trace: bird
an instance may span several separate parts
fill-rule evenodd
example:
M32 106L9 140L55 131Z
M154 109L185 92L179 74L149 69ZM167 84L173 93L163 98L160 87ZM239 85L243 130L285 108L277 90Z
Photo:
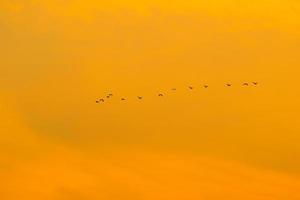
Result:
M225 84L229 87L232 85L230 84Z
M121 98L121 101L125 101L126 99L125 98Z
M160 92L158 96L163 97L161 96L165 96L161 93Z
M258 82L253 82L254 85L258 85Z
M139 96L136 97L140 100L144 97Z
M96 100L96 103L104 102L104 99L98 99L100 100Z
M176 88L172 88L173 91L176 91Z
M250 84L246 83L243 83L244 86L248 86Z
M109 93L111 94L109 94L107 95L112 97L113 95L114 94Z
M204 88L208 88L208 85L204 85Z
M107 94L106 98L110 98L112 96L108 95Z
M189 86L189 89L193 90L195 88L193 86Z

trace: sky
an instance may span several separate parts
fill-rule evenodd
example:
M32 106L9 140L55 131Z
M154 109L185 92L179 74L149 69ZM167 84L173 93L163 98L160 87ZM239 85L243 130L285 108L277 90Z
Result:
M201 199L205 200L230 199L294 200L300 198L300 116L299 62L300 42L300 2L295 0L210 0L169 1L163 0L113 0L109 1L81 0L0 0L0 9L0 198L4 200L27 199L63 200L76 199L132 199L136 200L169 199ZM101 104L96 104L95 100L105 97L109 93L114 93L113 97ZM243 82L254 82L259 85L242 86ZM166 94L162 99L156 96L161 92ZM139 102L135 96L143 96L143 100ZM191 85L196 88L192 91L187 88ZM225 83L231 83L233 87L226 87ZM209 85L207 89L202 88L204 84ZM119 98L127 98L122 103Z

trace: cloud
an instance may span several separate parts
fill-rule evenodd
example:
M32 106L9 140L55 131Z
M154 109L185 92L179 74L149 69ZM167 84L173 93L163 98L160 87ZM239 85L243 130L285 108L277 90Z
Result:
M132 151L124 151L96 152L88 155L70 149L60 148L57 152L33 162L27 163L3 175L0 187L1 195L6 199L50 199L54 200L63 199L120 199L138 199L142 200L159 199L193 199L197 198L208 199L226 199L230 200L247 199L259 199L263 200L284 199L296 200L300 197L298 191L300 184L299 180L276 172L256 169L233 162L209 157L175 154L160 152L146 151L142 149L132 149Z

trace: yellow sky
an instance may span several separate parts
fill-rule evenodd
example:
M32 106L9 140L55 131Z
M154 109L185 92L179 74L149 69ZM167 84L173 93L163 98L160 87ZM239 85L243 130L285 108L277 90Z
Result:
M109 1L81 0L0 0L0 142L0 198L5 200L24 199L139 199L267 199L300 199L300 173L300 116L299 62L300 42L300 2L295 0L259 0L245 1L231 0L191 1L141 0L113 0ZM102 105L95 104L95 100L111 92L115 94L114 98ZM244 81L258 81L260 86L242 87ZM167 92L166 98L157 98L157 92ZM145 96L142 102L137 101L136 95ZM194 92L187 89L188 85L195 85ZM234 84L230 89L223 85L228 82ZM127 97L127 102L119 102L120 97ZM210 86L206 90L202 88L203 83ZM178 88L176 92L169 91L174 87Z

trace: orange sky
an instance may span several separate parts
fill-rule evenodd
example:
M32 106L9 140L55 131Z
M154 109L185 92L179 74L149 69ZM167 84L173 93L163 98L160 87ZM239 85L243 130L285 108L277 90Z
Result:
M106 2L91 0L0 0L0 157L0 198L5 200L24 199L47 199L51 200L72 199L210 199L255 199L274 200L299 199L300 181L300 136L299 75L300 29L300 3L295 0L255 0L249 1L227 0L196 1L134 0L113 0ZM114 98L102 105L95 104L96 99L111 92L115 94ZM258 81L260 86L242 87L244 81ZM157 98L158 91L167 93L166 98ZM142 102L136 100L137 95L145 96ZM194 92L187 89L188 85L195 85ZM223 85L228 82L234 84L230 89ZM127 97L126 103L118 101L122 97ZM203 83L210 86L206 90L202 88ZM176 92L169 91L174 87L178 88Z

